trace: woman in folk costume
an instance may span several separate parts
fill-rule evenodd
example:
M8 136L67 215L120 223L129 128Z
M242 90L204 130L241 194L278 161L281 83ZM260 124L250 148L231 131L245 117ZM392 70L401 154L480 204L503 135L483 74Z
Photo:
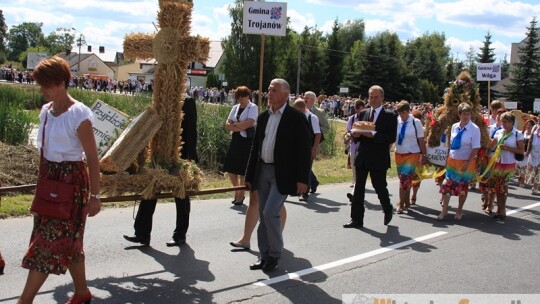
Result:
M477 155L479 148L480 150L481 135L479 127L471 121L473 108L467 103L463 102L458 107L458 114L460 121L452 125L450 139L450 149L447 161L445 178L440 187L440 192L442 195L442 209L436 220L444 220L447 214L449 201L451 196L458 196L459 200L455 216L455 220L461 220L462 216L462 209L467 197L469 186L475 176Z
M506 112L501 115L501 120L503 128L497 131L490 145L491 150L496 149L491 162L495 163L487 170L490 170L490 175L485 185L491 193L495 193L497 200L497 211L493 218L500 220L504 220L506 216L506 201L508 193L508 183L515 170L516 158L515 154L524 154L524 148L523 134L514 128L515 116L510 112Z
M536 124L531 131L531 136L529 140L527 151L528 155L527 160L527 168L526 183L532 186L532 194L536 194L540 187L540 176L539 172L540 162L540 125Z
M536 124L534 120L530 119L525 122L522 132L524 139L525 155L526 157L521 161L516 161L516 175L519 187L523 188L525 187L525 183L527 172L528 157L530 153L528 149L530 149L529 142L532 137L533 133L533 129Z
M406 101L401 101L396 108L398 114L397 137L397 142L395 148L395 159L400 182L399 189L399 200L396 212L400 214L407 210L410 206L410 194L417 165L426 164L426 147L424 139L424 131L421 121L410 114L410 104Z

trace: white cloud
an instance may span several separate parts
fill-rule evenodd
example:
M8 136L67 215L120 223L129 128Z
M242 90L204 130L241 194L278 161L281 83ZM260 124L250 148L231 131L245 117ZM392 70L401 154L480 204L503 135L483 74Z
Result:
M311 13L304 12L304 13L297 12L297 11L292 9L288 9L287 12L287 17L290 18L290 25L292 29L299 33L303 31L306 26L309 28L310 27L316 27L317 25L317 21L314 15Z
M417 16L430 17L433 13L435 8L435 4L433 0L368 0L364 1L352 0L306 0L306 2L316 5L322 6L341 7L349 9L354 9L360 11L365 14L381 16L391 16L395 18L403 17L405 14L409 17Z
M483 47L484 41L476 40L471 40L467 41L454 37L448 37L445 44L451 47L451 56L456 57L462 60L466 58L466 54L468 53L471 46L473 47L475 54L480 53L480 49ZM496 61L503 60L506 54L508 62L510 59L510 46L506 45L506 44L499 41L492 41L491 48L494 48L494 52L496 56Z
M481 1L472 1L460 0L452 2L442 3L436 5L436 17L440 22L468 28L490 30L492 34L518 38L523 37L526 31L525 27L528 26L533 16L540 16L540 4L535 5L521 2L515 2L502 0L490 1L490 6Z

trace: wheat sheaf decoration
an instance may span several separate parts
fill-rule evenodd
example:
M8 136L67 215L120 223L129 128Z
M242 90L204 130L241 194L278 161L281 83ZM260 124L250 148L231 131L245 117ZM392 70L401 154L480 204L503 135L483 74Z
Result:
M457 108L460 103L465 102L469 104L473 109L471 120L480 128L481 134L481 147L486 149L489 144L489 136L487 128L487 123L483 117L481 111L481 100L478 85L474 83L473 79L468 71L462 71L457 77L455 81L448 87L443 97L444 101L444 105L435 110L431 118L426 124L426 133L428 146L433 147L440 146L442 135L446 134L447 138L450 138L450 129L452 125L460 120Z
M191 25L191 18L193 7L192 1L182 0L159 0L158 23L158 32L153 34L132 33L125 36L124 41L124 57L128 60L143 59L141 60L156 59L157 65L154 75L153 98L150 108L156 112L162 124L158 131L151 139L148 147L141 150L138 156L133 158L136 174L119 173L114 175L102 175L102 188L104 193L118 195L126 193L139 193L146 197L150 197L156 193L168 191L175 193L178 197L184 197L186 192L197 190L203 174L194 163L180 159L180 152L182 147L181 128L183 117L182 108L186 89L185 82L188 64L193 61L205 63L208 59L210 44L207 38L189 36Z

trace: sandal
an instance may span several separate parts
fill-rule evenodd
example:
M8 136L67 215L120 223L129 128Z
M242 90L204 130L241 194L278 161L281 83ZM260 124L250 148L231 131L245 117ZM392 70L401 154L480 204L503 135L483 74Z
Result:
M416 198L411 198L410 202L410 206L415 206L416 204Z
M399 208L397 208L396 211L397 214L403 214L404 213L403 209Z

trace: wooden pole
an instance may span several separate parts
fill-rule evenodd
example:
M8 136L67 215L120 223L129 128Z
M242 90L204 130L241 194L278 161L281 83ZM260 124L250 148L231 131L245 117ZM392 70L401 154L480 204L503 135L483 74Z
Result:
M490 103L491 105L490 92L490 82L492 81L488 80L488 96L487 105L489 109Z
M248 190L246 186L235 186L237 187L219 188L209 189L197 191L188 191L185 196L193 196L213 194L236 191L239 190ZM36 184L31 184L29 185L16 186L8 187L0 187L0 194L4 193L34 191ZM142 200L141 195L132 195L130 196L125 196L105 197L101 198L101 202L114 202L131 201ZM175 198L174 194L170 193L160 193L155 196L154 199L167 198Z
M263 80L263 74L264 60L265 40L265 34L261 34L261 44L260 63L259 82L259 89L258 100L259 114L262 104L262 98L263 92L262 88Z

